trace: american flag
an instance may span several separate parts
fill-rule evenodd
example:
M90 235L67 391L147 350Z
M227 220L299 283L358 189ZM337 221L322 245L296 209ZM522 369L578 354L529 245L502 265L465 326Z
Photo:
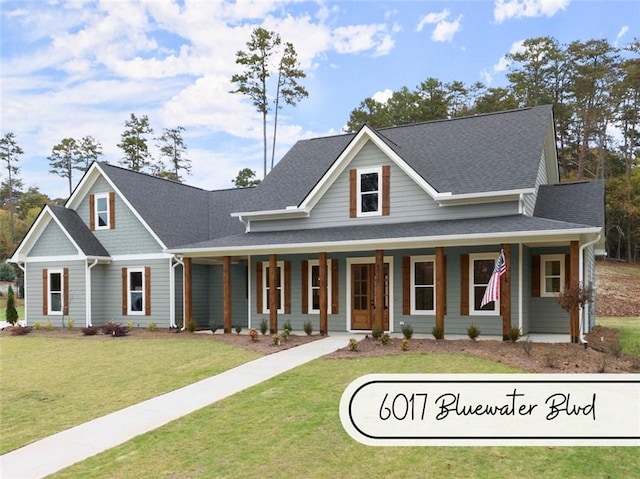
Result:
M500 279L507 271L503 250L501 250L483 297L481 304L481 308L490 302L499 300L500 296Z

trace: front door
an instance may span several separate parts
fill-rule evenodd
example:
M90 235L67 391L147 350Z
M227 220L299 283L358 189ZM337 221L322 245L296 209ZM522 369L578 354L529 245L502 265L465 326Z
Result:
M351 329L356 330L371 330L374 323L376 305L375 304L375 264L351 264L352 297L351 304ZM389 330L389 263L384 263L384 297L383 330Z

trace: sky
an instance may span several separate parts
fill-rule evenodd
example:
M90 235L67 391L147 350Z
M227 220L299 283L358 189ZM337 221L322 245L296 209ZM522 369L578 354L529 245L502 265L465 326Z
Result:
M415 1L193 0L0 0L0 134L12 132L23 151L19 164L25 187L35 186L52 198L68 197L67 180L49 173L48 155L63 138L92 136L103 145L101 160L117 165L124 153L116 146L132 112L139 118L146 114L158 137L164 129L181 126L193 172L184 182L208 190L230 188L239 170L249 167L262 177L262 117L245 96L229 93L234 86L229 79L242 68L235 63L236 51L245 49L252 31L258 26L274 32L295 46L309 96L294 107L282 108L278 123L277 162L297 140L342 133L351 113L367 96L383 101L393 92L405 86L412 89L431 76L444 82L461 81L468 85L481 80L488 87L506 86L507 53L518 51L524 39L546 36L554 37L562 44L603 38L619 48L640 37L640 1L537 0ZM156 141L149 140L150 151L157 157ZM0 180L6 180L6 164L0 166Z

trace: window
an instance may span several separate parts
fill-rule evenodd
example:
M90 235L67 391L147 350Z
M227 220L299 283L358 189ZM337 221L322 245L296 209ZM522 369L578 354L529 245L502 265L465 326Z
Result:
M151 287L150 272L150 267L142 268L122 268L122 315L151 315L151 298L150 291Z
M564 255L560 254L558 255L541 255L540 260L541 271L540 278L540 291L542 297L554 297L562 291L565 279L564 265L565 261Z
M62 314L63 310L63 274L61 270L52 271L52 269L49 273L49 285L48 289L49 293L49 314Z
M284 261L277 261L276 282L275 287L277 291L276 297L277 305L277 313L284 313L284 287ZM270 313L270 305L269 298L271 285L270 282L270 270L268 262L263 262L263 276L264 280L263 297L263 313Z
M143 314L144 310L144 275L142 269L130 269L128 273L129 283L128 289L129 301L129 307L128 314Z
M95 216L97 220L96 225L96 229L109 229L109 210L108 195L96 195L95 206L96 211Z
M380 167L350 170L350 218L386 215L390 215L390 165L385 165Z
M482 300L493 271L495 266L497 256L494 252L487 254L480 254L470 255L470 273L469 277L470 281L470 296L471 314L482 315L494 315L500 312L499 301L491 302L481 307Z
M308 302L309 306L308 313L314 313L319 314L320 310L320 269L318 260L310 260L308 263L308 282L309 286L308 291ZM327 313L332 314L332 260L328 259L327 262Z
M108 193L93 194L89 196L90 210L90 230L115 229L115 195L113 191Z
M419 256L415 257L411 257L411 314L435 314L435 258L432 256Z

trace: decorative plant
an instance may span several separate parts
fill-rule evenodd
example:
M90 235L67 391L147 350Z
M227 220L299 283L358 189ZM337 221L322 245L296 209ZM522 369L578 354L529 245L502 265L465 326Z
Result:
M350 351L357 352L359 344L357 339L353 338L350 338L348 344L348 348Z
M126 327L130 330L132 330L134 327L134 322L132 321L130 321L126 323Z
M285 328L282 332L281 335L282 338L284 342L287 342L290 335L290 330Z
M377 340L381 338L383 332L381 328L379 326L375 325L372 328L372 337Z
M46 331L50 331L53 330L53 325L51 321L49 320L48 319L45 323L44 327Z
M103 334L108 335L115 337L123 337L127 335L129 331L127 327L116 323L112 321L110 321L102 327Z
M303 329L304 327L304 331L308 336L312 335L313 329L312 323L310 321L306 321L304 324Z
M72 318L68 318L66 322L65 323L65 327L68 329L72 329L74 326L75 322Z
M260 331L262 335L265 335L268 329L268 322L267 320L263 318L260 323Z
M252 341L257 341L258 339L258 331L254 328L250 328L249 333L249 335Z
M573 285L566 288L561 292L557 294L556 298L561 307L566 311L570 312L576 308L583 307L587 302L591 301L593 294L592 288L586 288L581 285Z
M382 345L388 345L388 344L390 340L390 335L386 332L382 334L380 338Z
M288 319L284 324L283 329L284 331L288 331L290 334L292 330L291 322Z
M401 347L402 351L408 351L409 347L409 344L410 340L406 338L405 337L402 341L402 343Z
M436 326L434 326L434 327L432 330L432 334L436 340L440 340L444 339L444 329L440 327Z
M37 320L34 324L34 329L39 330L43 327L42 326L40 322L38 321Z
M197 326L196 322L192 319L187 322L187 326L186 327L187 331L192 333L195 332Z
M274 345L278 346L281 345L282 338L281 335L276 333L277 334L272 335L272 340Z
M480 329L474 324L476 323L472 323L467 329L467 333L470 339L474 340L475 341L480 334Z
M508 333L508 337L511 342L515 342L519 340L522 335L522 333L520 329L515 327L513 327L509 329Z
M530 338L520 342L524 351L527 356L530 356L533 345L533 343Z
M157 323L155 321L151 321L148 325L148 330L151 331L156 331L157 329Z
M16 324L18 320L18 314L17 310L15 306L15 298L13 290L9 284L8 291L6 307L6 322L10 323L12 326Z
M92 336L97 334L98 330L99 329L95 326L90 326L86 327L83 327L81 330L83 335L88 336Z
M238 334L240 334L242 330L242 325L238 323L238 324L235 325L235 332Z
M405 322L405 323L401 328L404 338L408 340L412 338L413 334L413 329L410 323L409 322Z
M215 322L211 322L210 324L210 328L211 332L215 334L217 330L218 330L220 326Z
M18 325L16 326L11 327L10 331L11 335L15 336L19 336L29 334L32 330L32 328L27 326Z

